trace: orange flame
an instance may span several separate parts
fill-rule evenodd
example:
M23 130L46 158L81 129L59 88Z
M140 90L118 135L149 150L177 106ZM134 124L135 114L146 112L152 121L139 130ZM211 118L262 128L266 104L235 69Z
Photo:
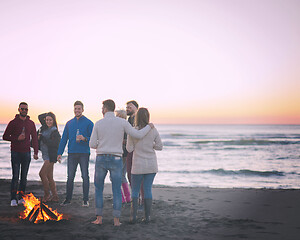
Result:
M25 210L19 214L21 219L26 219L28 215L29 215L33 208L37 208L41 206L41 201L35 197L32 193L26 194L28 195L23 196L24 201L26 202L24 204ZM41 208L40 209L39 213L34 222L34 223L45 222L49 220L53 220L54 219L50 218L48 214ZM43 203L53 214L57 216L57 220L55 221L59 221L63 219L63 214L58 213L56 210L52 210L50 207Z

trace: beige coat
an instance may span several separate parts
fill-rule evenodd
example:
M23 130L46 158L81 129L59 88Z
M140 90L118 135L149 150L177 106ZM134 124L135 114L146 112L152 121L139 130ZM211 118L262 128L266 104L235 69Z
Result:
M157 159L156 155L155 150L162 150L163 147L160 136L156 128L153 128L145 137L139 140L128 136L127 144L126 147L128 152L133 152L132 166L131 173L134 174L140 174L157 173L158 171Z

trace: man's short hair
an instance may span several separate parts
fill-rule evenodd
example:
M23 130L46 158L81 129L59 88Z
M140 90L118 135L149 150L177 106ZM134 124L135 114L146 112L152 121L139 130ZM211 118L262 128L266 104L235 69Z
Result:
M126 103L127 105L131 103L132 104L138 109L139 107L138 103L134 100L130 100L132 101L129 101Z
M105 108L107 108L108 111L114 112L115 108L115 102L113 100L109 99L102 102L102 103Z
M83 109L84 107L84 106L82 102L77 100L76 102L75 100L74 107L77 105L81 105Z
M27 106L29 105L25 102L21 102L19 105L19 107L22 105L27 105Z

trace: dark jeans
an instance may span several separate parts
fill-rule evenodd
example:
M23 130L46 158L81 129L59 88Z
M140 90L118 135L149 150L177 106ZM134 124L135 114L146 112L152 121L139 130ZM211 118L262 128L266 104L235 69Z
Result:
M12 175L11 188L11 200L16 199L17 199L17 191L19 191L19 198L20 200L25 193L25 192L27 181L27 176L31 159L30 152L23 153L19 152L16 152L12 151L11 154ZM21 168L21 178L19 186L19 189L18 187L20 172L20 166Z
M67 194L66 199L67 201L71 201L73 192L74 183L74 179L75 177L78 164L80 165L81 172L81 176L83 181L83 201L88 201L89 199L89 160L90 154L86 153L69 153L68 155L67 176Z

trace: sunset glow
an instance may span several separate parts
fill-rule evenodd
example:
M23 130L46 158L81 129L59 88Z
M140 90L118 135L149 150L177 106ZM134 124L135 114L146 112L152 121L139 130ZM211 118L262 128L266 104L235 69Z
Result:
M36 123L38 114L52 110L61 124L73 117L73 103L80 99L85 105L85 115L95 122L101 117L101 101L110 98L116 101L117 108L125 108L125 103L129 100L136 99L140 105L149 109L153 123L179 124L300 124L300 31L300 1L265 0L241 1L232 0L168 1L70 1L17 1L0 1L0 73L1 85L0 108L0 123L6 123L12 119L17 112L19 102L26 101L29 105L29 114Z

